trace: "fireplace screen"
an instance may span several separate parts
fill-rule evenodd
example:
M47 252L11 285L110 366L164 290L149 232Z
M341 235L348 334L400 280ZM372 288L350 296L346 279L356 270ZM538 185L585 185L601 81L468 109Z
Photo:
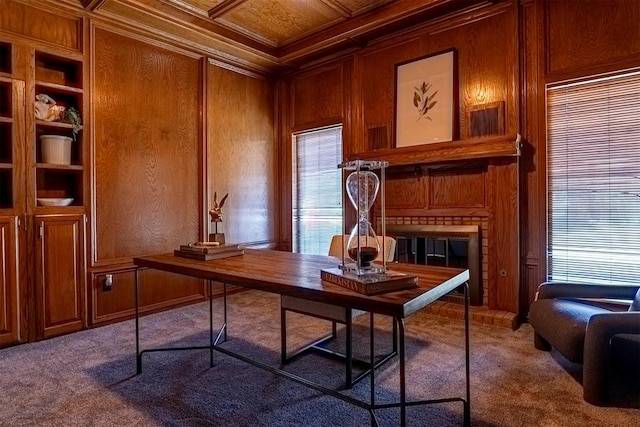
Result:
M471 305L482 306L482 295L479 228L474 226L386 225L387 234L393 237L397 240L395 261L406 263L449 267L468 268L470 276L469 285ZM459 290L452 298L455 301L462 301L463 290Z

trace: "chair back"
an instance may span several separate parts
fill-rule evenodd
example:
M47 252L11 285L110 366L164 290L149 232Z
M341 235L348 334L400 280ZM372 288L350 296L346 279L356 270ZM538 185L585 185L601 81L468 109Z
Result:
M376 261L382 261L383 252L387 262L392 262L395 255L396 241L393 237L385 236L383 244L383 236L377 236L378 241L381 248L384 244L384 251L378 254ZM332 237L328 255L342 258L343 254L343 250L346 249L350 235L336 235Z
M632 302L632 303L629 308L628 311L640 311L640 288L638 288L638 289Z

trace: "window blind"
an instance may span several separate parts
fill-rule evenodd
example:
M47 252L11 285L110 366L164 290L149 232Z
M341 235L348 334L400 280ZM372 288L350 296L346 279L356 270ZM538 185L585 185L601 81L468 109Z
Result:
M341 234L342 224L342 189L341 170L337 167L342 161L342 125L295 134L293 138L293 210L292 214L293 228L293 252L327 255L332 235Z
M584 81L547 88L548 153L547 157L548 189L548 275L550 280L577 281L605 284L640 284L640 70L615 76L599 77Z

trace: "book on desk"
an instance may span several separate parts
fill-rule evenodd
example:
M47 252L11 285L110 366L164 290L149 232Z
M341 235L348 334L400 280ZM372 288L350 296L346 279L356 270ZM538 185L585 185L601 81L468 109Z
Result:
M209 242L198 242L179 246L181 247L173 252L175 256L200 260L211 260L243 255L244 250L236 244L223 245L217 244L213 244Z
M417 287L419 277L398 272L390 271L383 273L362 275L358 275L344 272L341 268L321 269L321 280L367 295L372 295Z

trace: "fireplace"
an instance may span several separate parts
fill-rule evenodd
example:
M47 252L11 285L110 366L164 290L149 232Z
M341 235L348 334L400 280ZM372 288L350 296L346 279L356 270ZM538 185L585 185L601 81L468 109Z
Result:
M470 303L475 306L481 306L483 302L483 293L481 264L480 228L476 225L386 225L386 234L395 238L397 242L395 260L399 262L428 265L468 268L470 275L469 283ZM463 302L463 291L459 290L444 298L454 302Z

